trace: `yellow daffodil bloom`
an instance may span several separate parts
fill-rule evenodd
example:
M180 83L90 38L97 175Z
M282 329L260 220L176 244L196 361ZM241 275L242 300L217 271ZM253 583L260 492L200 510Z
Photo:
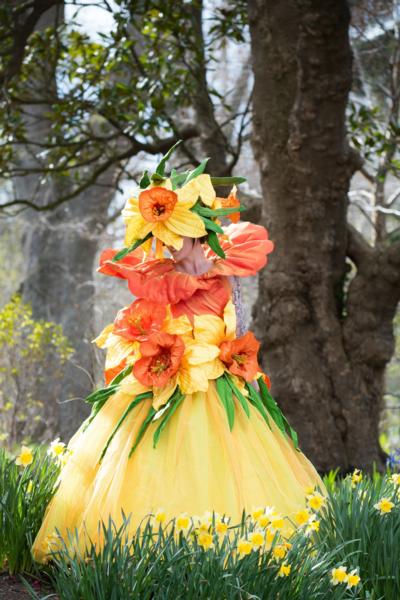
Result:
M310 535L313 531L318 532L320 527L320 521L315 518L314 514L310 519L306 528L305 533L306 535Z
M190 517L186 514L188 513L183 513L177 517L175 522L177 531L186 531L190 528L191 522Z
M362 481L362 477L363 477L361 472L359 469L355 469L351 477L351 483L352 487L355 487L358 483Z
M374 504L374 508L375 508L382 514L386 514L391 512L394 506L393 502L387 498L381 498L381 499L378 503Z
M261 531L253 531L249 536L251 542L253 546L253 549L257 549L264 545L265 539L265 534Z
M228 523L222 520L223 519L218 519L215 524L215 531L220 535L224 535L227 533L228 527Z
M272 514L270 518L270 525L271 529L277 530L281 530L284 526L284 518L278 514Z
M341 583L346 583L347 581L348 576L347 571L347 567L343 566L338 566L340 567L334 568L331 571L331 582L333 585L337 585Z
M289 575L291 571L291 565L285 563L281 565L279 570L278 572L278 576L280 577L284 577L289 576Z
M295 517L295 522L300 526L305 525L309 520L311 515L309 511L306 509L301 509L295 514L294 519Z
M154 515L154 519L156 523L162 524L165 522L166 518L166 514L163 508L158 508Z
M213 535L205 531L200 531L197 538L198 542L199 545L205 550L207 550L213 547Z
M30 465L33 461L33 454L30 448L26 446L23 445L20 452L15 461L17 465L26 467L26 466Z
M277 561L282 559L286 556L287 550L287 548L282 544L279 544L275 545L272 551L274 557Z
M317 492L314 493L308 497L308 504L310 508L316 511L320 510L321 507L324 506L326 500L324 496Z
M248 540L244 538L243 538L238 541L237 548L239 555L242 556L249 555L252 551L253 546L252 545L251 541Z
M57 458L61 456L65 451L66 447L65 443L61 442L60 439L61 438L57 438L51 442L47 452L49 456L51 456Z
M138 240L143 238L150 233L165 244L178 250L182 247L183 237L200 238L206 234L204 223L200 216L190 210L200 197L203 203L209 207L213 205L216 195L209 175L202 174L192 180L179 189L172 192L170 182L165 182L160 186L153 186L143 191L136 197L129 198L122 212L126 226L125 242L128 247Z
M348 574L347 581L347 588L349 588L356 587L360 582L360 577L358 574L356 569L354 569Z

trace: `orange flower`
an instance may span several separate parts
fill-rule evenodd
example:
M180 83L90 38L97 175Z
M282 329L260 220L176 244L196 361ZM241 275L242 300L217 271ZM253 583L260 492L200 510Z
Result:
M165 306L154 301L143 299L138 299L129 306L119 311L114 322L114 333L129 340L135 340L144 341L150 334L160 330L163 322L166 316L166 310Z
M141 192L139 196L139 209L144 219L148 222L155 222L168 220L171 215L178 199L177 193L162 187L154 187Z
M257 355L260 344L257 340L252 332L248 332L243 336L232 341L226 341L221 344L220 349L220 358L226 365L231 373L242 377L247 381L252 381L260 370L257 360Z
M234 185L231 191L227 198L221 198L221 204L223 208L227 208L240 207L240 202L236 195L237 189ZM232 213L226 216L233 223L238 223L240 219L240 212Z
M153 386L160 387L165 386L169 379L177 373L184 352L185 346L183 341L179 336L161 332L150 334L147 341L142 342L140 346L141 357L135 364L133 368L133 372L138 381L149 387Z

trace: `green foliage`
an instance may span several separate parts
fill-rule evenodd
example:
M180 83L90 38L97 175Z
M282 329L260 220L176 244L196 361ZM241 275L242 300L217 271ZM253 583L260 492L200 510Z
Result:
M60 326L44 320L34 320L30 305L22 302L20 296L16 295L0 310L0 381L1 385L0 398L0 441L7 440L10 446L32 435L40 422L46 423L41 416L43 401L40 395L39 387L50 370L55 381L62 378L63 366L73 351L64 335Z
M0 449L0 569L5 568L12 574L17 573L30 573L36 571L31 552L31 546L41 524L46 506L53 494L59 469L55 462L38 449L33 454L33 462L26 467L17 466L13 457L9 456L4 449Z
M132 538L127 535L128 520L119 529L111 522L103 526L104 546L100 552L92 544L84 556L71 552L65 544L60 552L54 552L51 578L55 589L64 600L83 598L87 600L125 600L132 599L149 600L153 598L195 600L227 600L245 598L275 599L279 597L294 600L316 600L324 598L328 586L331 599L354 598L353 592L346 591L345 586L332 587L329 583L330 569L335 564L336 551L317 556L310 553L309 541L303 536L297 537L287 555L287 562L291 564L292 572L288 577L278 577L280 564L272 558L272 550L262 553L256 551L241 558L236 550L238 540L253 529L247 522L232 529L230 537L213 535L213 548L207 550L202 547L199 536L191 535L193 528L185 535L179 534L173 526L169 530L153 527L149 521ZM69 541L74 544L74 534Z

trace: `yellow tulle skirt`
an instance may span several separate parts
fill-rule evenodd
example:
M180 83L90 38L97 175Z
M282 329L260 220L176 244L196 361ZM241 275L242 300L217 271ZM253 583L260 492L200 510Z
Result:
M226 413L216 392L215 383L211 381L208 392L198 392L186 397L161 433L157 446L153 448L153 434L159 423L151 423L130 459L129 454L141 426L149 411L151 399L145 400L131 412L114 437L101 463L99 457L118 420L135 395L125 388L110 398L86 430L83 425L69 442L71 454L62 470L58 489L46 510L46 514L33 546L34 557L40 561L45 560L49 547L48 540L58 531L66 540L68 531L78 531L80 543L84 544L87 536L97 539L99 519L108 522L110 516L118 526L123 521L122 512L131 517L130 526L133 532L145 516L162 508L168 519L183 513L199 516L210 510L230 517L232 523L239 523L244 511L249 512L257 506L273 506L282 515L291 517L306 504L305 487L318 485L325 494L324 484L313 466L303 453L296 450L291 440L284 436L272 420L270 429L256 409L250 404L250 419L239 404L236 408L235 420L232 432L229 428Z

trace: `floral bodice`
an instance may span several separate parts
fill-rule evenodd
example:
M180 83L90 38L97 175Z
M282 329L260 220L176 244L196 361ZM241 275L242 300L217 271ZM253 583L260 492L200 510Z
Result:
M143 252L139 249L116 263L111 260L117 251L106 249L101 256L99 272L126 279L130 290L134 296L170 306L173 317L185 315L192 320L194 315L211 314L222 317L226 304L231 298L232 289L229 280L231 276L243 277L256 274L267 262L267 255L273 250L273 246L264 227L246 222L242 222L225 228L225 236L220 241L226 257L224 260L216 256L209 247L206 251L207 258L214 260L214 265L207 273L197 276L176 271L173 259L149 259L143 262Z

